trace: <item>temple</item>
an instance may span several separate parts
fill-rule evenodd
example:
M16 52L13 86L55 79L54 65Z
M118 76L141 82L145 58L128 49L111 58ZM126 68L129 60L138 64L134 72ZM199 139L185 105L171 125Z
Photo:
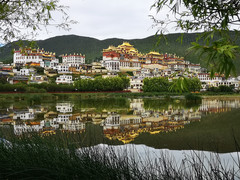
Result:
M175 55L167 54L168 53L162 54L152 51L146 54L144 54L140 52L129 43L127 42L122 42L124 43L116 47L111 45L107 49L103 49L103 56L102 65L109 71L115 72L124 71L135 71L141 69L145 64L149 65L153 64L154 65L162 65L160 66L162 69L166 68L166 66L170 64L185 63L184 58L180 58Z
M74 53L73 55L71 54L67 55L69 54L62 55L62 60L63 64L67 64L71 67L77 67L83 64L85 64L85 55L80 54L82 53L78 54Z
M56 58L55 53L49 52L44 51L44 49L39 49L25 48L21 48L18 50L14 50L13 63L14 66L23 66L27 65L36 66L47 67L51 66L51 63L58 63L58 59Z

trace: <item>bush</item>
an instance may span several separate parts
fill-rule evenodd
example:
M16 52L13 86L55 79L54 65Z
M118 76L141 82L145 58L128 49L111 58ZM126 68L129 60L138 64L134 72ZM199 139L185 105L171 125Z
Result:
M26 90L27 93L34 93L38 91L38 89L33 87L27 87Z
M234 92L234 87L232 86L227 86L221 85L218 87L210 87L206 90L208 91L213 92Z
M201 83L199 79L197 78L183 78L183 82L177 81L181 79L175 79L171 82L169 82L168 78L164 77L155 77L153 78L145 78L143 82L144 82L143 91L146 92L169 92L169 91L171 88L173 92L178 92L180 87L182 92L191 92L200 91L201 87ZM179 86L182 86L186 88L182 89L181 87ZM182 84L180 83L185 83L185 86Z
M152 78L145 78L143 82L144 83L143 87L143 91L146 92L168 92L169 90L169 88L171 84L168 80L168 78L162 77L156 77Z
M43 93L48 92L44 89L42 88L38 89L40 88L31 87L27 87L26 90L27 93Z
M20 84L13 84L15 85L9 84L0 84L0 92L24 92L31 93L58 92L73 92L77 90L78 91L120 91L128 87L129 85L129 79L126 77L120 77L108 78L104 79L101 77L96 77L94 80L90 79L81 79L77 81L75 81L74 85L72 84L58 84L54 83L30 84L29 85L18 83Z
M201 101L202 97L201 99L201 96L191 93L185 95L185 99L188 101Z
M77 91L120 91L128 87L129 83L129 79L125 77L118 77L108 78L96 77L94 80L90 79L81 79L77 81L75 81L74 86L75 89L77 89Z

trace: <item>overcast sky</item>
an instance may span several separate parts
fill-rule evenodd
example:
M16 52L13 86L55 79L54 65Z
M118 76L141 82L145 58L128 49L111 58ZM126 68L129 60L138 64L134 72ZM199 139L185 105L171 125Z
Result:
M56 36L61 35L76 34L74 35L93 37L98 39L117 38L133 39L138 38L142 38L150 36L155 34L157 30L156 28L152 28L153 21L148 15L155 15L155 10L150 10L151 6L156 0L60 0L61 4L69 6L67 12L71 19L78 21L79 23L71 25L72 29L69 31L60 30L52 27L48 28L48 34L45 30L39 33L39 35L35 38L38 40ZM159 15L162 17L166 16L167 12L163 12ZM169 32L173 32L175 31L170 29Z

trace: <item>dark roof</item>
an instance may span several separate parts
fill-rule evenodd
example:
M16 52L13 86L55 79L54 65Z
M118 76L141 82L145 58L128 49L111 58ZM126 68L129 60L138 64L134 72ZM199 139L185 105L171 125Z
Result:
M13 80L28 80L28 77L24 76L15 76L14 75Z

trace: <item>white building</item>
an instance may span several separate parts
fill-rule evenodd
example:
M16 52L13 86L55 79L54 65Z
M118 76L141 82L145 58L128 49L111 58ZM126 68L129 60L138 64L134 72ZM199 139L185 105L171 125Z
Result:
M199 108L199 111L202 112L222 112L226 110L240 108L240 101L237 99L232 99L223 101L218 99L204 99L203 98L202 103Z
M113 113L111 114L105 119L104 124L106 126L112 126L115 127L113 126L118 127L120 126L120 115L118 114Z
M211 78L209 73L199 73L198 76L199 80L203 83L203 82L209 85L214 86L216 87L216 83L221 81L224 79L220 76L216 75L212 78Z
M21 120L33 120L35 118L34 113L30 112L18 112L14 114L13 117L14 120L20 119Z
M131 78L130 79L130 89L138 89L138 90L142 89L143 85L143 83L144 77L133 77Z
M30 79L30 83L34 83L39 84L44 83L48 83L48 77L45 75L32 75Z
M140 124L142 122L142 118L140 116L132 115L122 115L120 119L120 123L121 127L123 125L133 125Z
M94 78L90 76L88 76L80 75L80 79L92 79L93 81Z
M73 83L72 76L73 75L60 75L60 76L56 78L56 83L59 84L69 84Z
M175 70L172 70L168 68L169 69L166 69L162 70L162 75L166 77L168 77L175 73Z
M217 87L223 85L221 86L226 86L230 87L231 86L236 90L240 89L239 88L239 85L240 81L235 78L229 78L229 79L221 81L217 83L216 82Z
M23 68L18 71L17 69L13 69L13 73L19 76L28 76L34 73L35 71L36 70L32 69Z
M202 86L204 90L208 87L218 87L222 85L225 86L229 86L227 87L233 86L235 90L239 89L239 80L237 78L233 78L223 79L223 77L215 75L213 78L211 78L209 73L199 73L198 76L199 80L202 82Z
M141 62L138 61L138 59L132 59L132 61L126 60L128 61L124 60L121 60L120 63L120 67L119 65L120 71L133 71L140 70L141 68Z
M56 53L49 52L45 52L44 49L33 49L29 48L27 49L20 49L16 51L14 51L13 60L13 64L14 66L21 65L23 66L27 64L34 64L34 66L49 67L51 62L58 62L58 59L56 59L55 54Z
M72 121L65 122L62 127L63 130L67 131L71 131L75 132L77 131L81 131L85 130L85 126L86 126L84 122L80 122L79 120L70 120Z
M69 113L73 111L73 105L70 103L57 103L56 108L57 111L63 113Z
M134 76L139 77L145 77L143 78L148 77L153 77L153 75L151 73L150 69L144 68L140 69L142 70L134 71L133 74Z
M109 59L107 58L103 59L102 64L108 71L113 72L119 72L120 70L120 62L117 58L116 56L115 59L111 58L113 59Z
M50 62L50 64L49 68L53 69L57 69L57 67L59 64L59 60L57 59L55 60Z
M85 55L79 54L78 53L76 54L74 53L73 55L69 54L71 55L64 54L66 55L62 55L62 62L63 64L67 64L67 65L72 67L76 67L82 64L85 64Z
M134 113L132 113L136 115L137 114L141 114L145 112L143 99L131 99L130 102L130 109L132 109Z
M170 64L169 63L168 68L175 71L184 71L185 69L185 64L181 63L176 63L174 64Z
M55 119L46 119L41 121L40 124L42 127L50 127L54 129L58 129L59 127L59 125L57 121L57 118L53 118Z
M53 122L60 124L62 124L68 122L70 117L73 115L71 114L59 114L57 118L53 118Z
M188 71L194 73L200 73L201 72L201 68L200 64L196 64L188 63L190 64L186 64L186 68L188 68Z
M43 129L43 126L42 126L38 124L34 125L28 125L25 123L23 124L15 125L15 124L13 125L14 129L14 134L17 135L22 135L24 133L34 132L38 132Z
M69 69L69 65L67 64L59 64L54 68L52 69L57 69L58 73L61 74L67 74L72 73Z

